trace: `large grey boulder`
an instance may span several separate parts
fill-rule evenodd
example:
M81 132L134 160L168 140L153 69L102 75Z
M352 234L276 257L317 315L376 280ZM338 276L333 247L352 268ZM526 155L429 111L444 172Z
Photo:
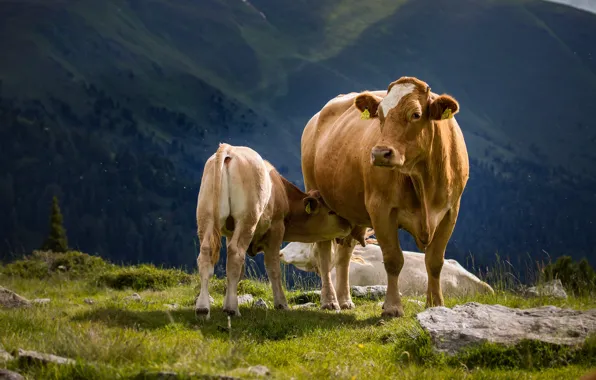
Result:
M23 297L10 290L0 286L0 307L7 308L11 308L28 307L32 304L30 301Z
M507 345L515 345L524 339L528 339L561 345L573 345L582 344L589 334L596 332L596 309L585 311L577 311L570 309L564 309L553 306L546 306L528 309L509 308L501 305L486 305L472 302L456 306L452 309L445 307L434 307L417 314L416 318L424 329L428 331L437 350L452 355L465 347L485 342L497 343Z
M23 376L18 373L5 369L0 369L0 380L26 380Z

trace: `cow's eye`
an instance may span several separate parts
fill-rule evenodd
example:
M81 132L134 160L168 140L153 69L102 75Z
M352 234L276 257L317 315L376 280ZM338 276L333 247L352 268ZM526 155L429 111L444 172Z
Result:
M421 117L421 113L417 112L416 112L412 114L412 120L419 120Z

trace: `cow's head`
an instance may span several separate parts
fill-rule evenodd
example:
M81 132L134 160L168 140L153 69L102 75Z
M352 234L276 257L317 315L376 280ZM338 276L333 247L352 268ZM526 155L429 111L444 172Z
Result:
M459 110L459 104L453 97L444 94L439 96L432 93L429 86L424 82L413 77L403 77L388 85L387 95L383 98L378 97L370 93L363 93L355 98L355 106L367 117L380 119L381 139L371 150L371 161L372 165L408 171L428 152L434 135L434 128L440 128L442 125L435 122L453 117Z
M300 229L304 229L305 239L303 242L313 242L323 240L330 240L339 237L344 237L348 235L352 229L351 225L348 221L337 214L326 204L319 191L315 190L310 190L303 199L303 204L306 216Z

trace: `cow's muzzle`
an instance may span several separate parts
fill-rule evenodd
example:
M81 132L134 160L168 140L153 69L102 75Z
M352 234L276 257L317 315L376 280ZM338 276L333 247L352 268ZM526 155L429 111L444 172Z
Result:
M390 167L394 168L403 166L405 159L404 155L398 152L394 148L385 146L376 146L372 148L371 155L371 163L373 166Z

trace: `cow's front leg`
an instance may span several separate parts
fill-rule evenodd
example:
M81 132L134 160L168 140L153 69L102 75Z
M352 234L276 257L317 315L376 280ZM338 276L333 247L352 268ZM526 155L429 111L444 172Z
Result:
M314 253L322 283L321 292L321 309L328 310L340 310L337 300L336 293L332 282L330 273L332 264L331 259L331 241L324 241L315 243L315 249Z
M426 307L440 306L444 306L444 301L440 281L440 277L444 261L444 257L447 244L451 236L455 226L459 209L459 201L444 217L437 227L432 240L425 251L425 261L428 279Z
M357 241L348 236L344 241L344 244L336 244L336 251L335 255L336 259L335 265L336 271L336 282L335 280L337 298L341 309L353 309L355 306L351 298L349 279L349 270L350 260Z
M265 266L272 288L274 303L274 307L277 309L288 309L287 301L282 286L280 264L280 247L283 242L284 229L285 229L283 221L272 224L264 251L265 259Z
M382 314L383 317L400 317L404 315L404 312L398 287L398 281L399 275L404 264L404 257L399 243L397 223L397 211L394 209L383 209L379 207L375 207L376 212L371 213L371 219L377 240L382 251L384 265L387 275L387 291Z

